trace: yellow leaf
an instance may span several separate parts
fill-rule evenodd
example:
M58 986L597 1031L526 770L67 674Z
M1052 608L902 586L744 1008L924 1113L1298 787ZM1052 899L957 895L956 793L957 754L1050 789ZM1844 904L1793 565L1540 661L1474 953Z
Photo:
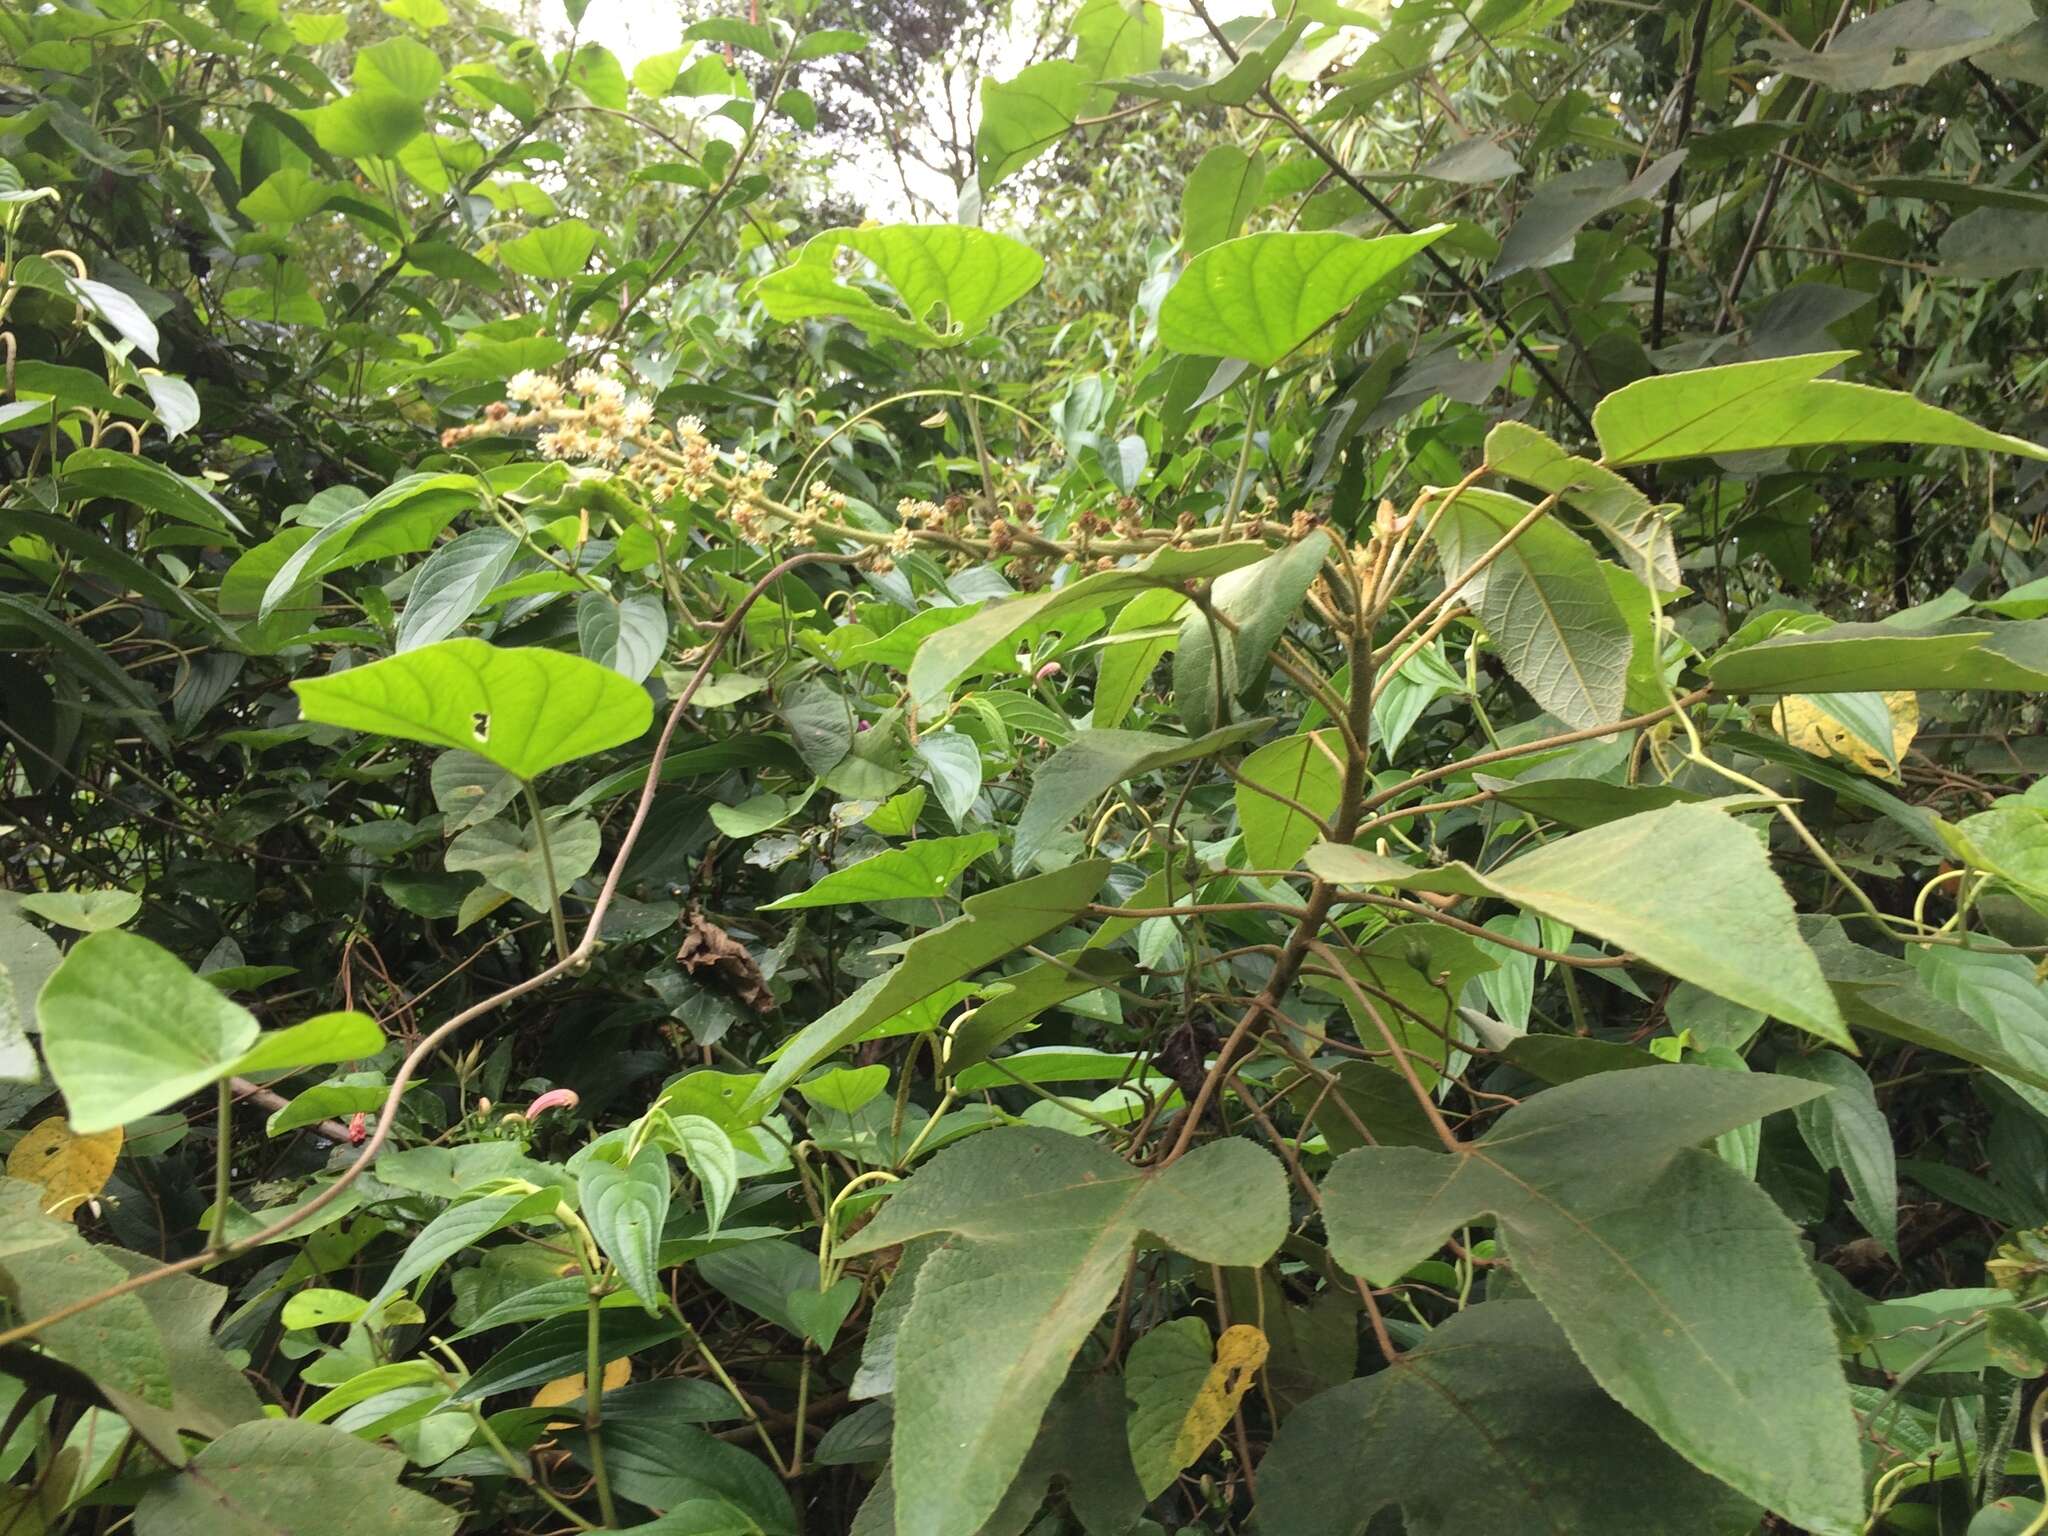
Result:
M1916 692L1905 690L1880 694L1891 725L1890 753L1882 752L1830 710L1830 695L1787 695L1773 708L1772 727L1790 744L1814 756L1842 760L1875 777L1894 777L1899 763L1918 731L1919 718Z
M538 1390L532 1399L531 1406L539 1408L582 1406L586 1391L586 1377L582 1372L549 1382ZM626 1384L631 1378L631 1358L622 1357L609 1363L604 1369L601 1380L603 1391L611 1391Z
M1182 1467L1191 1464L1224 1429L1270 1351L1267 1338L1259 1328L1245 1323L1228 1327L1217 1341L1215 1360L1184 1419L1176 1441L1175 1455Z
M41 1185L46 1190L45 1213L74 1220L77 1207L100 1194L111 1176L125 1137L120 1126L92 1136L75 1136L64 1116L52 1116L40 1122L25 1133L7 1159L7 1176Z

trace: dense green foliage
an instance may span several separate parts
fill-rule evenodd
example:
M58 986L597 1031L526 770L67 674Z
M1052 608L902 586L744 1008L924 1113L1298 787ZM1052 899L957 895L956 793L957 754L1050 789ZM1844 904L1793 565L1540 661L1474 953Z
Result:
M1236 20L1122 0L1003 10L840 1L694 19L675 52L624 62L593 38L618 0L568 1L565 35L533 38L476 0L57 0L0 17L0 1535L635 1530L670 1536L1166 1534L2032 1536L2048 1528L2048 1000L2047 489L2047 23L2026 0L1690 0L1669 6L1541 0L1302 0Z

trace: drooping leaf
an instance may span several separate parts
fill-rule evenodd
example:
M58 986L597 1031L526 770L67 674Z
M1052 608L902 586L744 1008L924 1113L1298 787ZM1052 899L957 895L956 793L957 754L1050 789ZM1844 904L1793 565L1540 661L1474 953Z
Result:
M1260 1529L1298 1536L1362 1536L1380 1509L1398 1504L1409 1536L1553 1536L1627 1531L1645 1536L1742 1536L1756 1527L1756 1506L1693 1468L1621 1411L1586 1373L1563 1334L1535 1301L1495 1301L1458 1313L1383 1372L1349 1382L1312 1399L1290 1415L1260 1466Z
M1569 727L1584 728L1622 719L1633 639L1589 545L1554 518L1541 515L1483 569L1461 586L1461 598L1474 609L1511 675L1544 707ZM1469 488L1451 502L1436 523L1435 536L1447 584L1471 569L1533 511L1532 505L1501 493Z
M92 1136L162 1110L233 1071L236 1061L255 1044L259 1032L256 1019L153 942L117 929L91 935L75 945L42 989L37 1006L48 1068L65 1098L74 1132Z
M1106 860L1089 860L980 893L964 901L962 915L901 945L897 965L864 985L779 1048L775 1062L748 1095L741 1113L756 1118L773 1107L784 1091L832 1053L864 1036L876 1025L906 1012L915 1004L1064 925L1098 893L1109 866Z
M1503 422L1491 429L1486 441L1486 462L1496 473L1558 496L1597 526L1636 577L1667 592L1676 587L1680 578L1677 556L1664 512L1628 479L1592 461L1572 456L1540 432L1520 422Z
M1287 1223L1284 1177L1276 1159L1241 1139L1206 1145L1160 1171L1137 1170L1094 1142L1047 1130L1021 1127L985 1132L942 1151L896 1192L874 1221L838 1249L848 1258L931 1234L947 1234L947 1242L924 1262L896 1343L894 1466L898 1536L948 1536L975 1530L1002 1500L1078 1347L1114 1297L1133 1244L1148 1236L1199 1261L1259 1265L1278 1247ZM1005 1305L992 1311L979 1303L992 1285L1000 1287Z
M1554 841L1482 874L1461 863L1420 870L1357 848L1322 843L1310 850L1304 862L1320 878L1350 884L1499 897L1626 949L1643 960L1721 996L1753 1006L1852 1050L1840 1011L1813 954L1799 938L1792 901L1773 871L1761 841L1722 811L1705 804L1678 804L1624 818ZM1614 871L1638 868L1650 860L1683 876L1647 886L1617 882Z
M1263 730L1271 722L1260 720L1238 723L1193 739L1136 731L1084 731L1044 762L1034 776L1030 796L1017 822L1012 858L1015 868L1028 871L1051 839L1076 818L1089 813L1107 790L1130 777L1186 762L1202 760Z
M1229 571L1212 582L1208 602L1219 618L1214 622L1198 609L1187 614L1176 642L1173 675L1175 697L1183 723L1195 734L1214 730L1228 719L1227 699L1255 707L1265 685L1269 655L1299 611L1308 590L1334 547L1328 534L1316 531L1253 565Z
M981 115L974 143L979 188L985 195L1006 177L1031 162L1067 134L1096 97L1098 76L1084 65L1065 60L1048 60L1028 66L1008 81L988 80L981 85Z
M538 648L503 649L475 639L451 639L330 676L293 681L306 719L472 752L527 780L550 768L630 741L648 729L653 704L645 690L609 669L579 657Z
M1447 232L1450 226L1438 224L1411 233L1364 238L1332 232L1269 231L1222 241L1198 254L1159 306L1160 342L1173 350L1194 355L1241 358L1258 367L1269 367L1296 349L1365 293Z
M436 549L419 568L397 628L395 650L403 652L447 638L455 633L476 612L519 554L519 541L500 528L470 530Z
M1898 1250L1898 1176L1892 1136L1867 1074L1852 1059L1830 1050L1779 1061L1778 1071L1825 1085L1833 1091L1795 1107L1794 1113L1803 1141L1823 1168L1842 1171L1851 1192L1850 1207L1865 1229L1896 1257Z
M197 1454L184 1471L150 1487L136 1506L135 1527L140 1536L331 1536L336 1509L345 1509L393 1536L452 1536L461 1519L460 1512L401 1486L398 1479L406 1464L403 1453L375 1444L333 1426L290 1419L264 1419L234 1426Z
M666 1150L649 1144L624 1166L592 1156L580 1173L578 1204L593 1236L650 1315L659 1313L666 1294L660 1285L657 1257L661 1234L670 1204L670 1177Z
M539 833L531 823L518 825L498 818L464 830L449 845L444 858L449 871L480 873L490 885L538 911L547 911L560 894L594 867L601 850L601 832L595 820L580 816L550 818L546 827L546 853L544 857ZM549 882L550 864L555 884Z
M1593 418L1605 463L1613 466L1799 446L1904 443L1957 446L2048 459L2048 449L2024 439L1991 431L1905 393L1819 377L1858 354L1840 351L1725 365L1641 379L1610 394L1595 408Z
M1857 1429L1826 1309L1791 1224L1759 1188L1699 1144L1815 1096L1816 1086L1779 1077L1673 1066L1592 1076L1538 1094L1500 1118L1486 1136L1453 1154L1401 1148L1363 1148L1343 1155L1323 1185L1332 1256L1374 1284L1388 1284L1435 1251L1457 1225L1485 1211L1496 1219L1517 1271L1560 1324L1598 1383L1694 1464L1820 1536L1857 1536L1864 1515Z

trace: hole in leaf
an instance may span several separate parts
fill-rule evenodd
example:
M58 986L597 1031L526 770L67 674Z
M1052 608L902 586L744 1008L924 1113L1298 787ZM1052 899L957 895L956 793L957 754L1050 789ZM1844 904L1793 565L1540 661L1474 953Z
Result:
M472 727L474 735L479 742L487 741L490 723L490 715L486 712L475 712L472 718Z

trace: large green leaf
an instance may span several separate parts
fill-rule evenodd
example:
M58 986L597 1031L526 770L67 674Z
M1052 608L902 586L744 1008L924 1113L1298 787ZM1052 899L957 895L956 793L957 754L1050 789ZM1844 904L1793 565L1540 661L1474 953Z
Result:
M1050 60L1028 66L1009 81L984 80L981 91L981 116L974 144L979 186L985 194L1003 179L1030 162L1065 136L1097 97L1097 74L1080 64L1065 60Z
M624 1166L593 1157L585 1163L580 1174L578 1204L593 1236L649 1313L658 1313L667 1297L659 1282L657 1258L662 1228L669 1209L671 1188L667 1153L661 1146L649 1144Z
M1852 1049L1840 1012L1813 954L1798 935L1792 901L1772 870L1763 842L1725 813L1707 804L1678 804L1634 815L1559 839L1482 874L1461 862L1420 870L1358 848L1322 843L1306 855L1307 867L1321 878L1347 884L1499 897L1612 943L1673 975L1792 1023L1836 1045ZM1662 877L1637 881L1617 878L1617 872L1655 869Z
M1319 838L1317 819L1326 824L1338 809L1344 772L1345 746L1334 728L1282 738L1248 755L1239 766L1235 801L1247 859L1259 868L1291 868Z
M984 832L949 838L920 839L876 854L828 874L807 890L767 904L759 910L781 910L910 899L933 899L944 896L953 881L975 860L999 846L996 833Z
M1828 693L1909 690L1995 690L2031 692L2048 689L2048 620L2003 623L1987 620L1956 620L1932 630L1907 629L1881 623L1826 624L1804 629L1787 628L1757 643L1721 650L1703 668L1717 689L1731 693Z
M309 591L327 574L392 556L425 550L456 516L477 506L482 489L472 476L453 473L421 473L406 476L318 528L308 539L297 528L287 528L250 556L287 544L290 548L272 570L257 607L258 618L267 620L281 608L302 606ZM234 611L224 599L223 610Z
M259 1031L256 1019L154 942L115 929L89 936L75 945L41 991L37 1006L47 1064L65 1099L73 1130L84 1136L106 1131L166 1108L232 1071L238 1059L256 1043Z
M610 669L580 657L539 648L500 649L476 638L450 639L326 677L295 680L293 686L306 719L471 752L527 780L552 767L632 741L649 727L653 708L646 690Z
M561 220L498 245L498 259L514 272L540 280L560 282L574 277L584 269L597 245L597 231L580 217Z
M1065 614L1097 611L1117 601L1151 589L1181 587L1184 582L1210 580L1268 557L1269 550L1260 543L1241 542L1188 550L1166 547L1133 566L1092 574L1053 589L988 604L968 618L928 637L916 652L907 675L913 697L922 705L944 695L959 679L996 661L1021 629Z
M1516 1270L1559 1323L1599 1384L1694 1464L1819 1536L1858 1536L1864 1514L1858 1433L1825 1304L1793 1227L1762 1189L1699 1145L1822 1092L1815 1084L1701 1066L1600 1074L1544 1091L1506 1113L1486 1136L1452 1155L1411 1148L1362 1148L1340 1157L1322 1187L1331 1253L1345 1268L1376 1284L1391 1284L1438 1249L1457 1227L1484 1214L1494 1216Z
M403 1487L397 1480L407 1465L404 1453L372 1443L334 1426L289 1419L264 1419L234 1426L196 1455L184 1471L151 1485L137 1504L134 1524L139 1536L333 1536L338 1510L391 1536L452 1536L461 1519L460 1512Z
M773 1065L749 1094L742 1112L756 1119L775 1105L782 1093L828 1056L924 999L1066 924L1096 896L1110 867L1107 860L1088 860L967 898L960 916L899 946L900 959L892 969L869 981L782 1046Z
M1159 307L1159 335L1164 346L1193 355L1242 358L1261 368L1278 362L1451 227L1440 223L1409 233L1364 238L1333 232L1268 231L1223 241L1196 255Z
M1046 1409L1081 1344L1114 1297L1133 1246L1148 1237L1200 1261L1231 1265L1261 1265L1279 1246L1287 1226L1286 1186L1279 1162L1243 1139L1208 1144L1162 1170L1138 1170L1095 1142L1043 1129L1018 1127L985 1132L941 1152L893 1195L876 1219L838 1250L845 1258L882 1250L924 1235L946 1234L947 1243L923 1263L896 1341L894 1470L897 1536L955 1536L975 1530L996 1508L1024 1460Z
M1733 364L1641 379L1610 394L1596 406L1593 418L1605 464L1620 465L1802 446L1901 443L1959 446L2048 459L2048 447L1989 430L1905 393L1818 377L1858 354L1840 351Z
M1463 585L1461 596L1475 611L1509 672L1538 703L1568 726L1582 729L1622 718L1633 646L1630 631L1590 545L1555 519L1544 515L1523 531L1486 568ZM1446 582L1470 569L1533 509L1530 504L1502 493L1467 488L1444 510L1434 529Z
M1748 1500L1695 1470L1632 1420L1592 1381L1555 1324L1534 1301L1498 1301L1455 1314L1384 1372L1351 1381L1312 1399L1289 1416L1260 1465L1260 1529L1272 1536L1363 1536L1378 1510L1398 1504L1408 1536L1607 1536L1743 1536L1756 1528L1757 1509Z
M826 317L846 318L872 332L928 347L955 345L984 331L993 316L1036 286L1045 266L1040 255L1008 236L956 225L894 225L826 231L810 240L794 262L760 279L752 291L772 316L784 320ZM907 314L886 308L860 289L838 279L833 264L836 253L844 247L870 259L904 303Z
M1182 248L1191 257L1237 234L1247 217L1261 204L1265 177L1265 159L1230 144L1219 144L1209 149L1189 177L1182 194Z
M1330 535L1316 531L1253 565L1222 574L1211 586L1210 605L1223 622L1215 623L1198 609L1185 617L1177 641L1173 672L1175 696L1184 725L1192 732L1211 731L1228 719L1227 699L1253 704L1263 689L1269 655L1296 614L1324 561L1335 553Z
M1641 490L1617 473L1591 461L1571 455L1537 430L1516 421L1497 424L1486 439L1486 461L1494 472L1559 497L1595 525L1638 578L1667 592L1679 585L1680 575L1676 552L1666 518L1669 509L1656 508Z
M1272 722L1263 719L1238 723L1193 739L1136 731L1084 731L1044 762L1033 777L1031 792L1016 824L1013 858L1015 868L1028 871L1056 833L1093 809L1104 792L1126 779L1180 763L1200 760L1262 731Z

